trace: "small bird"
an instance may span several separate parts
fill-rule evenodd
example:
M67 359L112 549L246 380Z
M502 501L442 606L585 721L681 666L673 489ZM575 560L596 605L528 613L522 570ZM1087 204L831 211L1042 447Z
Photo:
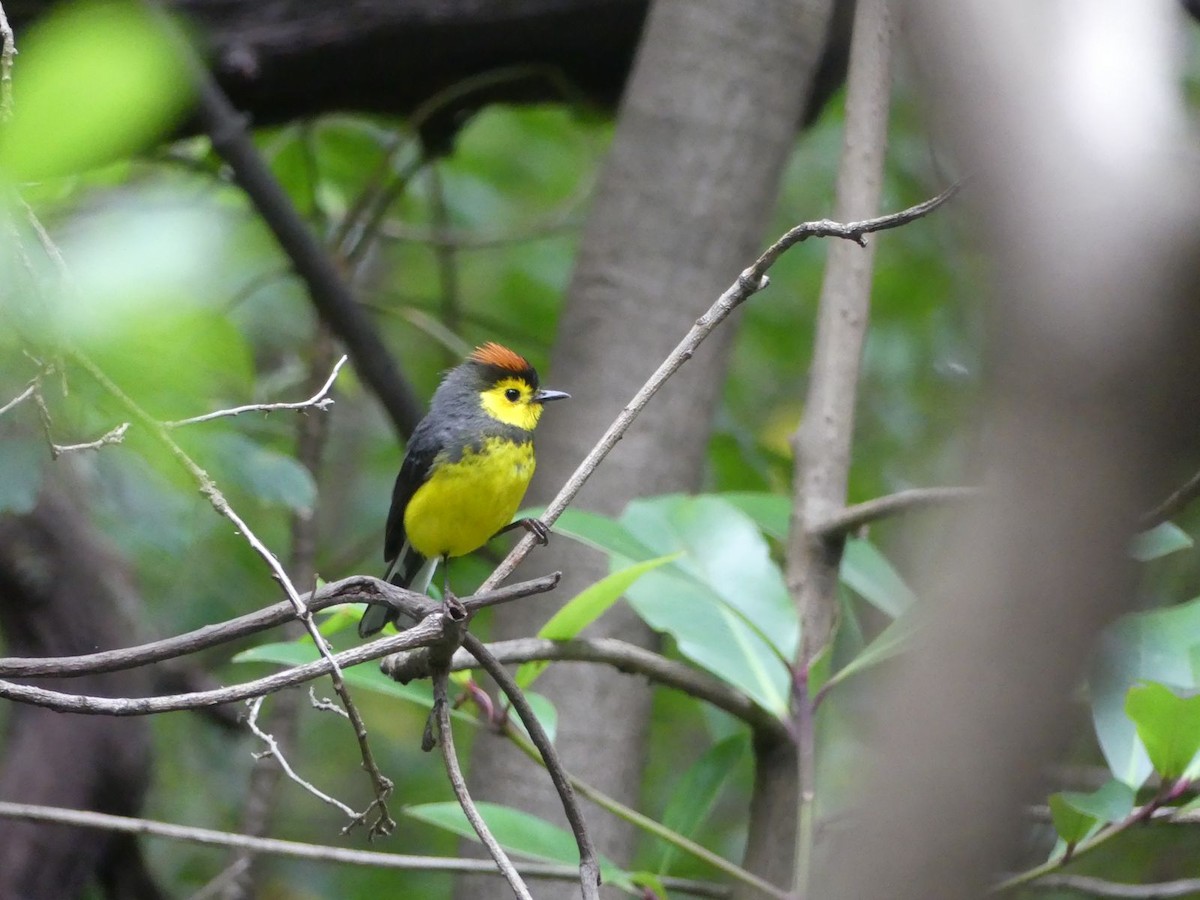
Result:
M476 348L464 362L448 372L434 394L429 412L414 429L395 484L385 532L384 558L388 565L386 579L395 585L426 592L439 559L445 566L444 596L448 596L448 559L472 552L503 531L520 526L535 534L544 545L549 533L540 519L523 519L510 523L522 500L535 469L533 434L547 402L570 397L568 393L540 388L537 372L520 354L491 341ZM357 633L364 638L396 621L397 613L383 605L370 605L360 620Z

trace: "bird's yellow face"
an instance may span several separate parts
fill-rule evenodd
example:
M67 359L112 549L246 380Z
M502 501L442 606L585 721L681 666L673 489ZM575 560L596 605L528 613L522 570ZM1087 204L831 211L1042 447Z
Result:
M480 394L480 405L487 414L498 421L530 432L537 426L543 411L543 401L537 397L537 393L526 380L519 377L504 377Z

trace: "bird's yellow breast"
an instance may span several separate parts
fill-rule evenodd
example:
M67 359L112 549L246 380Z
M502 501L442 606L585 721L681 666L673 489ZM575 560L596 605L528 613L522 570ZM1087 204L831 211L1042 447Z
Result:
M520 504L535 469L535 461L532 440L517 442L504 438L490 438L476 451L468 449L458 461L436 464L432 475L413 495L405 511L404 524L408 542L423 556L462 556L484 545L493 535L510 522Z

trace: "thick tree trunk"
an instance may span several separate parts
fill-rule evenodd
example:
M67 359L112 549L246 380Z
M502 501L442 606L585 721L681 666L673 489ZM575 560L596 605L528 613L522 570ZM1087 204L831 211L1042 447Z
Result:
M624 404L700 314L754 256L776 196L778 182L822 52L830 10L829 2L662 0L654 6L620 113L614 145L599 182L547 381L572 392L575 399L548 414L539 437L539 490L543 497L561 483ZM633 498L698 487L733 329L719 330L690 364L665 388L584 490L579 505L615 515ZM648 687L624 676L590 667L554 667L538 686L555 701L560 714L558 745L569 770L628 804L638 805L650 701ZM472 761L476 794L561 820L558 802L542 773L495 741L479 741ZM561 602L606 573L605 560L560 540L532 558L538 569L562 568L567 576L553 599L519 603L496 617L498 638L532 634ZM623 863L632 858L636 835L624 824L593 810L589 818L600 849ZM617 606L595 627L594 633L649 644L654 638L628 608ZM458 897L494 897L495 881L463 880Z

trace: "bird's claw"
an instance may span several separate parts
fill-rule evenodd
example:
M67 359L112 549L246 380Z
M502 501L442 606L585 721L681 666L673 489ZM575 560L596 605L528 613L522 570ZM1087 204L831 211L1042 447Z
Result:
M529 533L533 535L537 543L543 546L547 546L549 542L549 537L550 531L549 527L538 518L526 518L521 520L521 524Z
M467 609L461 600L447 588L444 592L443 599L443 605L444 613L451 621L460 622L466 619L467 613Z

